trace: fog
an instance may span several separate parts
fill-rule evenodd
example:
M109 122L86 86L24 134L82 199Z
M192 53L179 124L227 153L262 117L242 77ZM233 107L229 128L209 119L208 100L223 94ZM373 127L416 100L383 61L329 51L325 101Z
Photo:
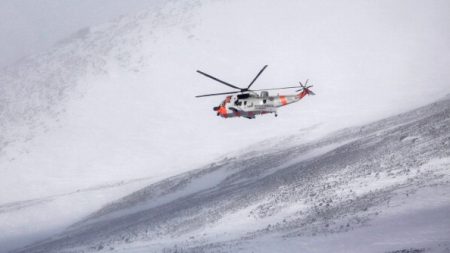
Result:
M70 31L92 23L86 34L50 49L56 53L37 57L37 64L18 75L12 74L8 82L12 95L3 99L10 102L4 115L12 115L9 134L4 138L14 143L33 135L33 125L23 120L29 111L58 105L55 89L64 94L65 87L85 87L86 92L78 99L76 94L66 93L72 104L59 102L66 107L58 119L59 127L33 138L22 147L13 148L2 160L11 173L11 178L3 178L3 185L14 185L28 180L29 192L44 196L48 190L41 186L61 185L72 190L78 184L84 187L101 182L159 175L168 171L175 173L195 168L231 152L238 152L259 141L298 133L301 129L319 126L321 134L341 128L365 123L400 113L437 100L450 92L450 62L449 1L283 1L279 2L247 0L243 1L170 1L163 9L155 8L156 2L135 1L126 3L95 1L41 2L47 5L34 5L30 2L9 2L11 10L29 11L36 22L27 21L23 26L23 16L10 14L11 27L24 41L28 37L41 41L40 46L44 47ZM269 114L253 120L217 118L211 108L222 101L223 97L194 98L195 95L227 91L231 89L194 72L199 69L239 86L246 86L264 64L270 65L253 86L258 89L294 85L308 78L318 96L304 98L302 102L280 109L278 119ZM124 12L135 12L147 3L152 4L142 16L134 15L106 25L95 24ZM97 62L106 63L99 73L73 71ZM52 125L43 119L36 118L34 125ZM38 33L29 32L40 24L48 24ZM15 199L15 195L4 192L4 199ZM28 193L22 190L20 198L26 199ZM27 127L31 130L21 132L13 130ZM48 176L59 174L59 181ZM50 29L49 23L61 24ZM64 79L51 79L60 74ZM70 16L72 21L62 25ZM43 185L40 180L52 182ZM50 5L58 6L48 11Z
M144 8L150 8L154 5L157 5L162 1L158 0L129 0L125 1L115 0L67 0L63 1L53 0L2 0L0 3L0 39L0 68L11 64L28 55L38 53L44 50L49 50L56 42L85 27L103 23L119 16L135 12Z
M8 1L0 1L0 67L9 65L27 55L35 55L0 71L0 171L0 204L70 192L95 186L145 177L160 178L198 168L223 157L255 150L247 146L264 141L260 148L272 148L290 135L299 143L344 127L359 125L407 111L437 100L450 93L450 14L450 1L397 0L363 1L279 1L259 0L225 1L152 1L148 0L112 1L108 0L50 1ZM276 118L269 114L252 120L218 118L212 108L222 102L223 97L195 98L195 95L230 91L230 88L196 73L198 69L241 87L245 87L265 64L270 65L252 87L256 89L294 85L309 78L316 96L308 96L303 101L280 109ZM34 221L22 221L18 214L16 223L8 216L0 226L19 235ZM61 204L64 210L79 209L73 220L85 214L92 207L87 200L84 206L69 201ZM47 224L47 210L42 209L37 215L44 216L40 224ZM106 203L121 195L115 193L101 199ZM128 12L131 16L111 22L106 22ZM69 35L86 26L91 27L65 40ZM63 216L59 224L71 223ZM294 91L279 92L288 95ZM138 12L145 7L148 11Z

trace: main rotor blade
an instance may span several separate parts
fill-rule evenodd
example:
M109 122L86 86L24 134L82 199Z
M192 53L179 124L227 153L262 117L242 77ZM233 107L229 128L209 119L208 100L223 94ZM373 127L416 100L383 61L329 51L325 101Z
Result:
M303 88L307 86L309 79L306 79L306 81L304 85L300 80L299 82L301 87L303 87Z
M249 85L248 84L247 90L251 87L256 80L265 69L268 65L265 65L259 72Z
M251 90L252 91L262 91L273 90L277 90L288 89L299 88L299 86L290 86L292 87L288 87L272 88L265 89Z
M242 90L242 89L238 87L223 81L217 78L210 75L199 70L197 70L197 72L216 81L233 88L237 89Z
M209 94L195 96L198 98L200 97L215 96L220 95L233 94L241 92L239 91L233 91L235 92L229 92L219 93Z

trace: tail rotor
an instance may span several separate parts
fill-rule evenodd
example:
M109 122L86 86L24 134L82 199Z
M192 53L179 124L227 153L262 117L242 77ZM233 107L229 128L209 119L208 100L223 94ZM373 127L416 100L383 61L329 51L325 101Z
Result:
M305 91L308 95L316 95L312 90L311 92L310 88L313 87L313 85L307 86L309 79L307 79L304 85L300 80L299 82L301 89L297 90L297 92L301 91Z

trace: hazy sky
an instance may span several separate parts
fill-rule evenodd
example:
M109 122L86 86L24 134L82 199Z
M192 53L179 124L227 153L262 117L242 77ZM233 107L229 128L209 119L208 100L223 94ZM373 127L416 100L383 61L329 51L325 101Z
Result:
M102 23L121 15L131 13L150 6L160 1L158 0L128 0L124 1L118 0L0 0L0 68L12 63L27 55L37 53L50 48L56 42L84 27Z

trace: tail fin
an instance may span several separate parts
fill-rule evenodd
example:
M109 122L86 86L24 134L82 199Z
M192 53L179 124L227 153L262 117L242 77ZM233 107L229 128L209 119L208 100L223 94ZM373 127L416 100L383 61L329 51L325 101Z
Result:
M306 87L302 89L300 93L297 94L297 96L300 100L301 99L307 95L316 95L315 93L308 88L307 89Z
M308 95L315 95L315 93L308 88L314 87L312 85L308 86L307 86L309 79L307 79L304 85L302 82L299 82L301 89L297 90L298 91L302 91L296 96L298 96L300 100L301 99L305 96Z

